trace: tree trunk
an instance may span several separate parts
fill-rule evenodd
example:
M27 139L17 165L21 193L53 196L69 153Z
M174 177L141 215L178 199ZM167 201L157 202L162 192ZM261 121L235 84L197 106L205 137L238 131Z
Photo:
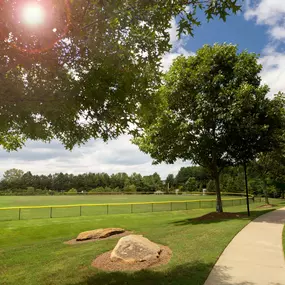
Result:
M247 211L249 217L250 215L249 200L249 195L248 186L247 171L246 163L244 163L244 171L245 183L246 191L247 207Z
M281 199L284 199L284 195L285 193L284 189L282 189Z
M264 190L265 204L269 205L269 202L267 188L266 181L264 181Z
M215 182L216 194L217 199L216 200L216 211L219 212L223 212L222 199L221 200L220 184L220 177L218 171L216 171L214 175L215 176L214 178Z

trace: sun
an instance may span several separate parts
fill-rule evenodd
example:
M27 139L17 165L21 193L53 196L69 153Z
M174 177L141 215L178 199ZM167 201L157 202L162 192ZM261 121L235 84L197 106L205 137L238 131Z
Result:
M22 19L23 17L23 22L27 24L32 26L39 25L43 23L45 18L45 13L43 7L36 3L29 3L31 4L26 4L23 8Z

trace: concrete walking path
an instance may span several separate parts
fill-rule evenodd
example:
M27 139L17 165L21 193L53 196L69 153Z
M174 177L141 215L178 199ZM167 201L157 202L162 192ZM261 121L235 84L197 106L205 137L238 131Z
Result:
M224 251L213 268L209 276L204 285L285 285L285 262L282 243L282 233L285 222L285 207L268 213L261 216L251 222L243 229L238 233Z

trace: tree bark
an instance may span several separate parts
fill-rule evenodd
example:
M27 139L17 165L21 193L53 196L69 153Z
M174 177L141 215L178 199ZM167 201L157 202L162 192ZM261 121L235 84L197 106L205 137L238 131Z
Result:
M267 189L266 180L264 183L264 192L265 202L268 206L269 204L269 202Z
M220 184L220 176L218 172L219 171L215 171L214 176L216 192L216 211L219 212L223 212L222 199L221 200Z
M247 171L246 163L244 163L244 171L245 183L246 191L247 207L247 211L249 217L250 215L249 200L249 195L248 186Z
M284 199L284 195L285 193L284 189L282 190L281 199Z

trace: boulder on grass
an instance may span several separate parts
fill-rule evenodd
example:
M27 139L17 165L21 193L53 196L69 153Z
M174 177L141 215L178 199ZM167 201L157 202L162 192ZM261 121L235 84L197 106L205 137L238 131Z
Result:
M83 232L78 235L76 239L76 241L82 241L92 239L99 239L106 238L113 235L120 234L125 232L125 230L120 228L108 228L104 229L99 229L88 231Z
M141 235L129 235L121 238L118 242L116 246L113 250L110 257L111 261L122 261L128 263L133 263L147 261L154 261L158 259L160 255L161 251L160 246L152 242L146 238Z

